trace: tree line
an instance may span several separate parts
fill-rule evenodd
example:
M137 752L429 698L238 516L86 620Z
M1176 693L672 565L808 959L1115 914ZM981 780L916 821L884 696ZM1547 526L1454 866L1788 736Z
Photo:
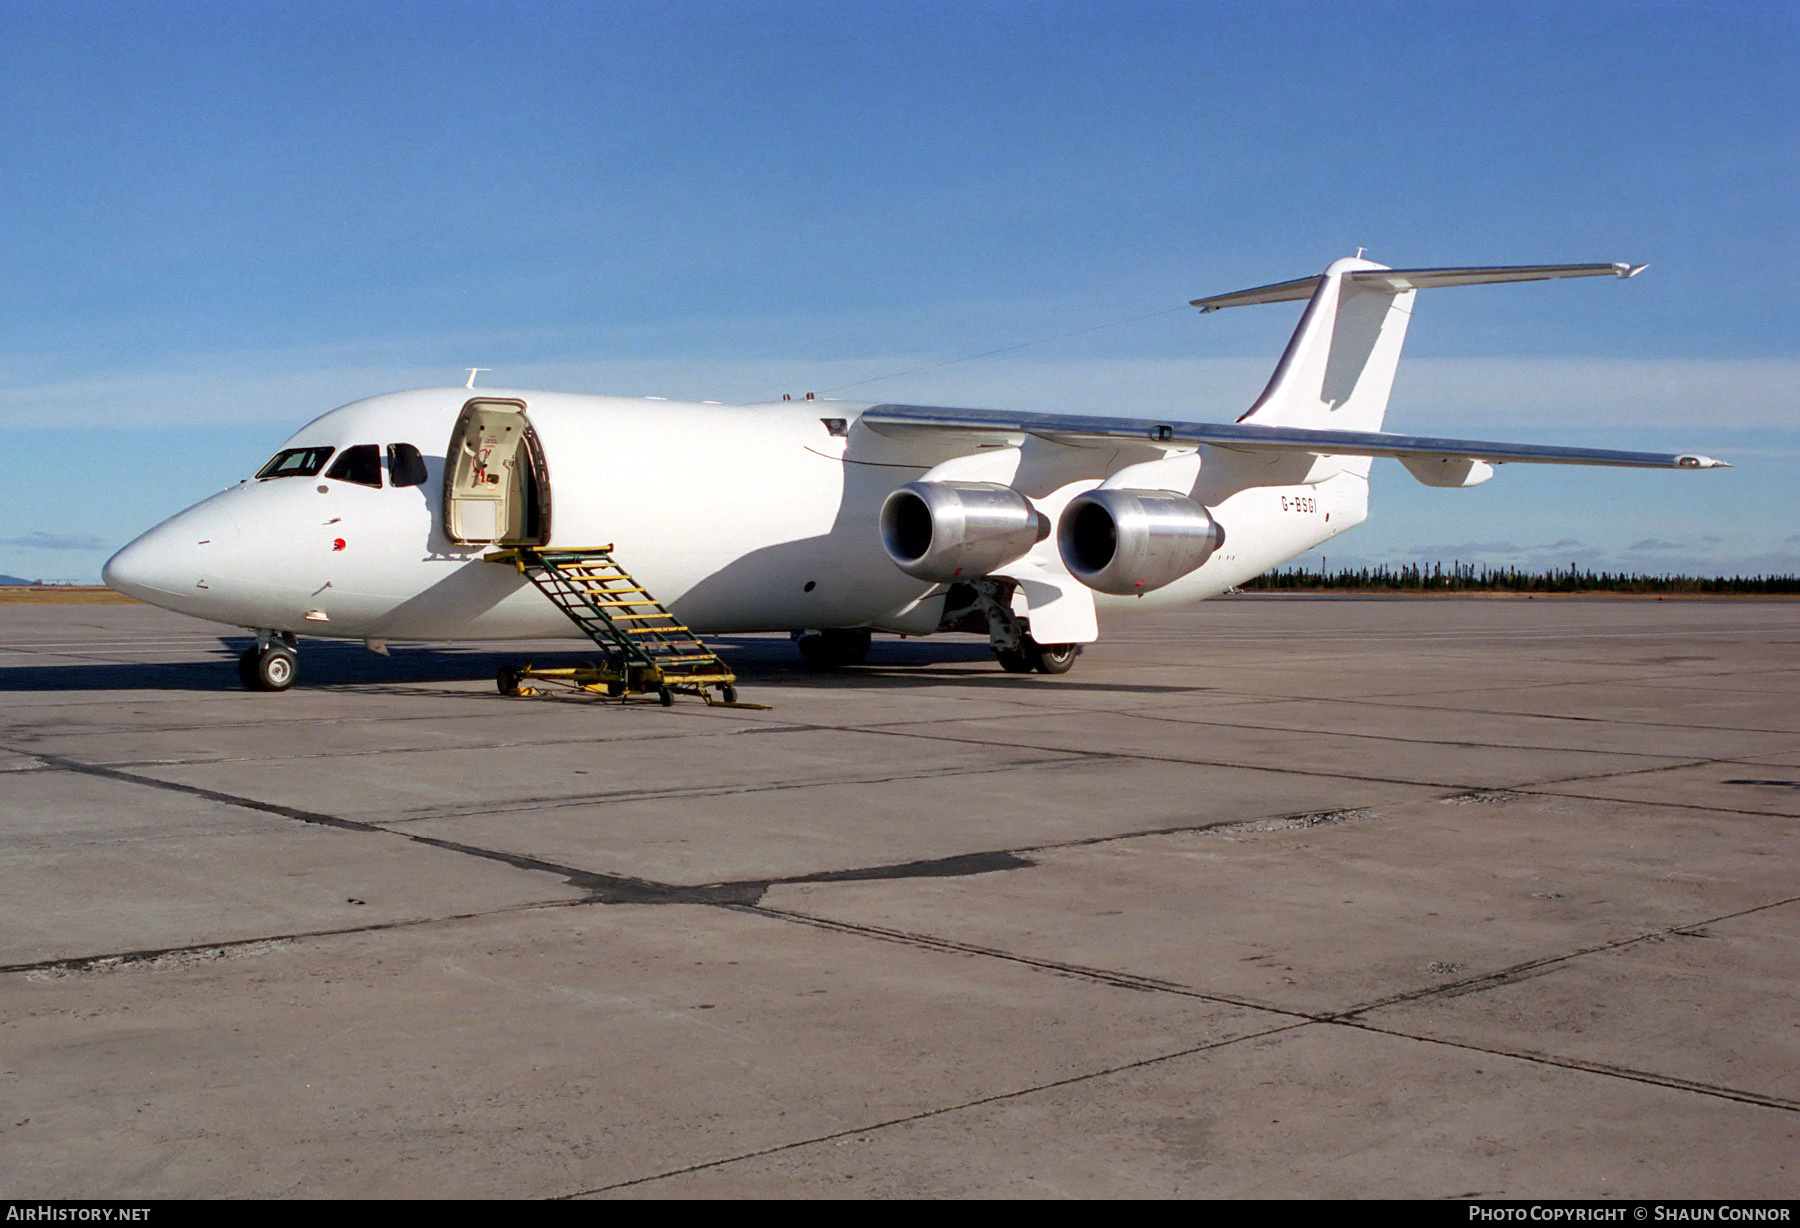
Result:
M1655 575L1570 568L1539 571L1453 562L1447 567L1440 563L1342 569L1332 572L1294 568L1267 573L1240 586L1245 592L1323 591L1593 593L1676 595L1771 595L1800 593L1800 576L1699 576Z

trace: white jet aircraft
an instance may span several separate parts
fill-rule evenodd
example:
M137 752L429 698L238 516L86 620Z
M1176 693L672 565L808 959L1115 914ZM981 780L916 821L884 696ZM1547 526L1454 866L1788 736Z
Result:
M1383 434L1381 426L1417 290L1437 287L1602 275L1630 278L1643 266L1615 264L1401 270L1350 257L1314 276L1194 301L1199 310L1307 299L1299 325L1259 400L1233 424L811 401L735 406L522 391L427 389L370 397L327 413L293 435L255 476L158 525L112 556L102 574L111 588L156 605L258 633L239 670L252 689L282 690L293 682L298 634L368 641L539 638L578 632L518 569L483 560L504 547L612 547L616 560L698 634L792 630L808 660L823 666L861 660L873 630L917 636L948 630L985 631L1006 670L1062 673L1098 634L1097 615L1162 609L1215 596L1363 522L1372 457L1393 457L1425 485L1462 488L1487 480L1498 463L1536 463L1702 469L1724 464L1711 458Z

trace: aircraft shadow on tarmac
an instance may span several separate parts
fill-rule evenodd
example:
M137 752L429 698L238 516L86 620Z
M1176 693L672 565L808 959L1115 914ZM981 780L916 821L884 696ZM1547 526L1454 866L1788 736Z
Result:
M785 686L867 689L943 686L994 687L1027 686L1123 693L1174 693L1205 689L1184 686L1089 682L1075 677L1048 678L1001 672L984 640L877 640L865 664L824 672L806 667L786 638L720 636L708 640L739 675L740 687L778 691ZM385 657L348 642L302 641L299 689L439 683L492 679L499 669L529 663L548 668L591 662L595 654L560 647L548 653L534 646L395 645ZM209 659L177 662L61 662L54 664L0 667L0 692L123 691L213 691L237 689L236 659L252 642L249 637L222 637Z

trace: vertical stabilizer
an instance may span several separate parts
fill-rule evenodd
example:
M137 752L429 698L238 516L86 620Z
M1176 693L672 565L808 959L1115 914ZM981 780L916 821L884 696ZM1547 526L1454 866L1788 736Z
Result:
M1319 278L1301 320L1264 392L1240 421L1275 426L1367 431L1381 429L1416 293L1415 289L1345 276L1353 272L1382 270L1386 267L1353 257L1337 261Z

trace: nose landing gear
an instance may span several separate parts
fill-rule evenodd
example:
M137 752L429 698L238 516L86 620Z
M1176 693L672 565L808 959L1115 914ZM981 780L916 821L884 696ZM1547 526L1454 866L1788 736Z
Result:
M238 676L247 690L268 692L283 691L291 687L297 675L297 642L292 633L259 632L257 643L245 651L238 660Z

